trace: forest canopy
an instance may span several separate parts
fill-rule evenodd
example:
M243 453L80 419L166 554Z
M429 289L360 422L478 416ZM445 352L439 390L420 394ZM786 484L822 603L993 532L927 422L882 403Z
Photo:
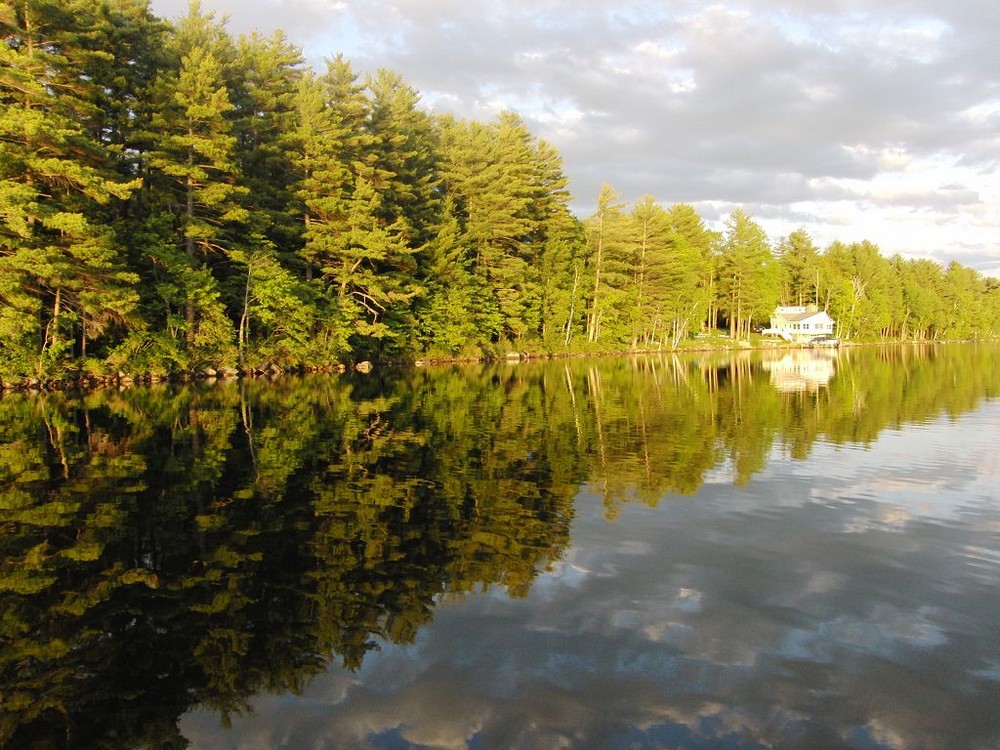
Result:
M665 206L649 195L627 205L610 185L602 188L593 216L575 217L560 154L510 111L484 123L428 112L403 76L387 69L361 77L341 55L314 71L283 34L231 36L223 22L193 2L188 15L172 24L153 16L146 0L6 0L0 11L0 381L128 373L133 376L191 373L211 368L311 368L366 359L479 358L518 352L649 350L675 347L690 334L721 327L742 340L780 304L817 304L838 321L838 335L856 340L993 338L1000 329L999 283L961 265L883 256L872 243L834 244L820 251L804 229L772 242L747 212L735 210L721 232L711 232L693 207L683 203Z

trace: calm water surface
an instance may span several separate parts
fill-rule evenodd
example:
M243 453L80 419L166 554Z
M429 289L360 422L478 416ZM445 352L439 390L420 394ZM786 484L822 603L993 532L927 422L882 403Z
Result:
M997 749L1000 738L1000 347L950 346L722 357L553 362L107 392L84 397L11 395L0 400L0 636L0 746L37 748L788 748Z

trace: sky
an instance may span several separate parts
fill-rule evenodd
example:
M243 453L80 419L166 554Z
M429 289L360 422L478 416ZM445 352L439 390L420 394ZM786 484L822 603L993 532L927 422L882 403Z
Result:
M737 207L748 211L774 242L802 227L821 249L834 241L873 241L884 254L958 262L1000 279L1000 4L989 0L725 0L717 4L661 0L202 0L202 10L227 18L230 33L283 31L318 72L326 59L342 52L361 75L383 68L395 69L418 91L427 110L487 121L506 108L519 112L535 135L553 144L562 155L578 216L592 212L602 183L610 184L628 204L647 194L666 206L680 202L693 204L710 228L723 230L726 217ZM188 0L151 0L152 12L172 20L187 13Z

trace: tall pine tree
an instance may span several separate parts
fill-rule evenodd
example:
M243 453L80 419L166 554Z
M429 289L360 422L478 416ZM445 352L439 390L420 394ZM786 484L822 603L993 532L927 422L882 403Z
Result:
M731 338L748 339L753 320L766 320L777 304L779 293L779 269L763 229L742 209L736 209L726 222L726 230L719 266L719 286L722 310L728 318Z
M628 342L629 299L632 262L634 251L630 225L618 193L610 185L606 184L601 187L596 211L586 222L590 293L587 320L587 341L593 343L600 340L621 343Z
M138 299L131 286L137 278L126 270L104 207L128 197L138 183L120 176L116 154L103 139L102 91L95 79L111 53L89 48L88 41L96 32L97 19L82 3L26 0L0 7L3 41L0 45L0 157L0 301L0 376L48 376L60 374L78 358L87 356L93 339L113 327L127 325Z
M153 262L163 269L163 282L158 286L167 306L167 329L175 334L184 351L177 364L185 368L197 368L209 363L232 363L236 336L222 297L221 283L230 275L242 275L225 255L232 250L243 250L233 242L249 221L249 213L240 201L249 193L241 179L230 115L233 109L226 83L226 67L234 57L231 40L212 15L203 15L197 1L191 3L189 15L182 19L172 40L180 66L162 73L157 84L157 110L152 121L153 147L148 156L154 200L169 214L169 226L161 220L156 226L169 229L169 236L152 249L160 255Z

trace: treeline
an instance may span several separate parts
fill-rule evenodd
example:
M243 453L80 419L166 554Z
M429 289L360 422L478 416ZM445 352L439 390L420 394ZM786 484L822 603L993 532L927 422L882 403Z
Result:
M694 330L726 324L737 337L767 318L776 301L817 301L842 323L842 333L863 337L965 338L992 335L1000 326L996 284L961 266L883 258L867 243L816 250L805 233L795 233L773 248L750 216L736 211L723 234L709 232L693 208L682 204L666 209L645 197L629 212L606 187L595 215L582 222L573 217L560 155L509 111L486 123L430 114L419 107L419 94L396 73L383 70L361 79L339 55L315 72L283 35L231 37L222 22L193 3L187 17L172 25L153 16L144 0L16 0L0 7L0 380L76 375L165 374L234 366L256 369L320 366L363 359L492 356L512 349L536 351L669 347Z
M847 244L837 241L821 251L806 231L800 229L772 244L763 230L744 210L736 210L726 219L724 232L709 232L691 205L677 204L666 210L647 195L628 208L611 186L603 186L596 213L584 222L588 240L584 256L590 287L585 332L589 341L603 340L645 349L676 345L688 332L723 327L735 338L747 339L755 326L766 326L776 305L816 305L834 317L839 337L868 341L903 340L980 340L1000 334L1000 283L954 261L945 268L932 260L882 256L877 246L867 241Z

